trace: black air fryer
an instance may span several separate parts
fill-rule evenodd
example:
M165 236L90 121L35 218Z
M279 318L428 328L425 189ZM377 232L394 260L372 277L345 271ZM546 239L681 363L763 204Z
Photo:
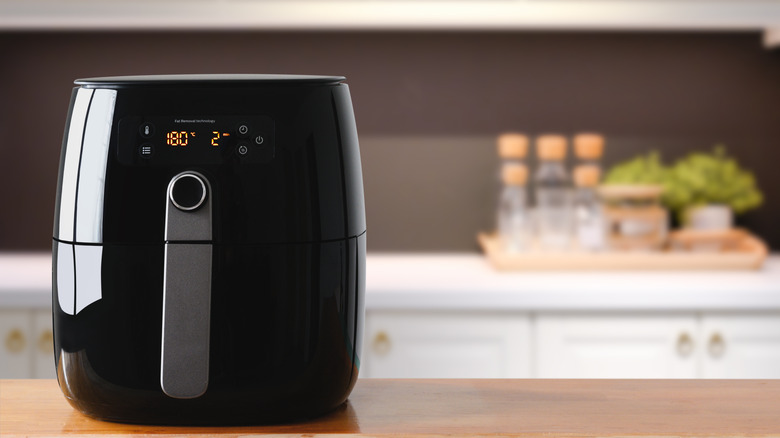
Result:
M81 412L102 419L124 422L168 424L247 424L296 420L322 414L344 403L358 377L363 319L365 271L365 216L358 140L348 87L344 77L249 75L187 76L94 77L75 81L62 149L54 227L53 258L53 305L55 356L59 385L70 403Z

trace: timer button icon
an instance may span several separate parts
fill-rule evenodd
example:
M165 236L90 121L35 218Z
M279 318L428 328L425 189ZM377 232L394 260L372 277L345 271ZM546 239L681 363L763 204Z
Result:
M140 125L139 129L140 135L145 138L147 138L151 137L154 133L154 125L150 123L147 122Z
M240 124L242 125L239 125L237 131L239 135L244 136L248 134L250 129L248 125L244 124Z

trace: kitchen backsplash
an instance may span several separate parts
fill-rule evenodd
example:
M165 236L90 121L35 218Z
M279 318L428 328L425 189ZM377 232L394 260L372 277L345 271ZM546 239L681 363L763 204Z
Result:
M666 33L410 32L186 32L166 33L142 32L0 33L0 53L7 61L0 70L0 152L0 206L0 250L49 249L59 153L72 80L78 77L126 74L177 73L301 73L346 75L353 95L362 148L370 251L477 251L475 232L492 228L498 184L495 135L515 129L533 135L551 132L599 131L607 137L605 167L653 148L672 160L692 150L706 150L722 142L744 167L755 171L766 198L765 206L738 220L780 249L780 173L776 169L780 159L780 53L761 49L759 33Z

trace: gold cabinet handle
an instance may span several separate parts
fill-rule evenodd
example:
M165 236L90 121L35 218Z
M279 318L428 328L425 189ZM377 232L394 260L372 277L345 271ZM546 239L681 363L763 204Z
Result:
M38 348L40 352L45 354L52 353L53 349L53 335L52 330L46 329L40 334L38 341Z
M726 349L726 345L724 337L720 333L716 332L711 335L709 340L708 349L710 356L714 358L721 358L724 354Z
M694 343L692 337L688 333L684 332L679 335L677 342L677 351L679 355L684 358L688 357L692 354L694 347Z
M372 345L374 350L376 354L381 356L388 354L390 350L392 345L390 339L388 335L385 331L380 331L374 337Z
M5 346L8 351L12 353L20 353L25 349L26 341L24 334L20 329L12 329L6 337L5 342Z

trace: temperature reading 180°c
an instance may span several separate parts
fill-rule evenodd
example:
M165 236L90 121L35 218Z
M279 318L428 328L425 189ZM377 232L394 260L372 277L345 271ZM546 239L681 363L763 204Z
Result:
M188 133L187 131L173 131L166 133L166 144L170 146L187 146L189 141L190 133L194 138L196 133L192 132Z

